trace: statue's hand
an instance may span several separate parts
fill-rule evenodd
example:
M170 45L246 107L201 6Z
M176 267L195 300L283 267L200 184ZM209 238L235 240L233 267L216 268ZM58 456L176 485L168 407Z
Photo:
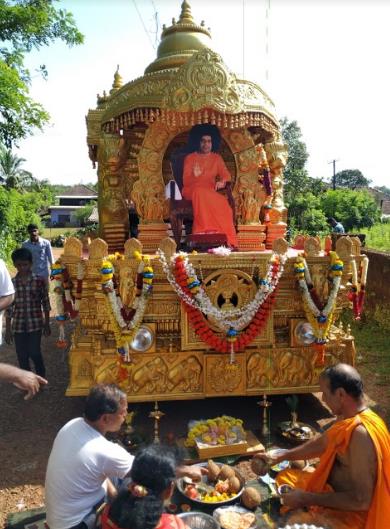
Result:
M225 188L226 184L224 181L217 181L215 185L215 190L217 191L221 189Z

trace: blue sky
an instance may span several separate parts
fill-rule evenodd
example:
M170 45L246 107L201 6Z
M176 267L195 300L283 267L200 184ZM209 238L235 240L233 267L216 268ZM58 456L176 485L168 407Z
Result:
M298 121L310 154L307 167L311 176L330 178L332 170L331 160L336 159L336 170L358 168L377 185L390 185L387 154L390 118L390 75L388 66L390 3L383 0L360 1L346 0L190 0L193 16L198 23L203 19L211 29L214 46L235 73L260 84L275 102L278 114ZM142 75L145 68L156 56L156 28L159 40L162 23L170 25L172 17L179 17L181 0L61 0L57 5L73 12L78 27L85 36L85 45L69 49L61 42L28 55L28 66L33 69L44 63L50 73L47 82L34 75L31 91L33 97L43 103L51 115L51 123L44 131L20 143L18 155L26 158L25 167L38 178L48 178L51 182L68 184L96 181L96 173L89 162L86 141L85 114L96 105L96 94L110 89L117 63L125 83Z

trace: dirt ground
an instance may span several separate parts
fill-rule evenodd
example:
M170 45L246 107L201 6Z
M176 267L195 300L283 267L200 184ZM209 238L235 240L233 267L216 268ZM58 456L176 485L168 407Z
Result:
M0 452L2 456L2 470L0 476L0 528L8 513L44 505L44 477L48 457L53 440L58 430L65 422L82 413L84 398L66 398L64 395L68 378L67 355L55 348L57 330L52 321L52 337L43 340L43 349L49 382L49 386L31 401L24 401L22 395L18 389L8 384L0 383L0 401L2 405L0 416ZM257 405L258 397L238 398L211 399L203 401L161 403L160 407L166 414L161 422L161 436L165 438L174 435L178 437L185 435L189 418L211 417L224 413L243 418L246 427L255 431L260 428L260 411ZM329 419L329 413L313 395L300 396L300 419L313 424L319 424ZM366 388L371 398L380 402L379 413L389 409L389 395L383 386L377 386L375 375L370 373L365 366L370 363L366 358L361 368L365 375ZM137 411L135 426L146 435L152 435L152 423L148 416L153 407L152 403L132 405ZM271 418L273 424L286 419L286 406L283 396L272 397ZM12 346L3 346L1 352L1 361L15 364L15 354ZM72 324L67 325L67 335L71 332Z

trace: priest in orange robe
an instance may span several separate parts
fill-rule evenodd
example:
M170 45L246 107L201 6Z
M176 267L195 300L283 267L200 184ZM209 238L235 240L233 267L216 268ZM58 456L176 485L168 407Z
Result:
M225 196L216 191L225 187L227 182L231 182L231 176L221 156L213 150L213 138L211 132L203 134L200 138L199 151L187 155L184 162L183 179L183 188L182 193L184 198L192 201L194 221L192 230L192 234L207 233L221 233L226 234L229 246L236 248L238 243L233 220L233 212Z
M388 529L390 525L390 436L387 427L379 416L365 406L364 402L363 385L358 372L352 367L346 364L339 364L328 368L321 374L320 383L324 401L338 418L334 424L322 435L271 460L268 455L257 455L272 465L283 460L298 460L320 457L320 463L314 472L288 469L279 473L276 479L278 485L287 484L292 487L292 491L281 495L283 506L283 511L287 512L288 523L306 523L334 529Z

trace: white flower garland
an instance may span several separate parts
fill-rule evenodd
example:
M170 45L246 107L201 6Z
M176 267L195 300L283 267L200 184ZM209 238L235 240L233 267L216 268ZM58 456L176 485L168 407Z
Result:
M333 320L337 297L338 292L340 287L343 268L343 263L339 258L335 252L330 252L330 269L332 277L332 286L326 303L322 310L316 305L309 291L309 285L312 286L311 278L307 262L303 256L298 256L294 268L295 273L302 296L306 315L313 328L317 343L325 343Z
M161 249L157 250L161 264L169 282L181 300L187 304L197 309L207 316L211 316L221 331L226 331L231 328L237 331L244 329L252 320L258 310L268 297L275 289L283 273L287 255L279 255L279 266L277 272L273 278L272 268L276 258L276 254L272 255L270 260L265 278L261 280L260 285L253 300L243 307L226 311L223 311L213 305L201 284L198 291L192 297L185 293L176 280L171 266L169 266L165 255ZM194 268L188 258L188 253L180 252L171 256L171 265L173 265L178 257L183 259L187 275L195 281L199 281Z

